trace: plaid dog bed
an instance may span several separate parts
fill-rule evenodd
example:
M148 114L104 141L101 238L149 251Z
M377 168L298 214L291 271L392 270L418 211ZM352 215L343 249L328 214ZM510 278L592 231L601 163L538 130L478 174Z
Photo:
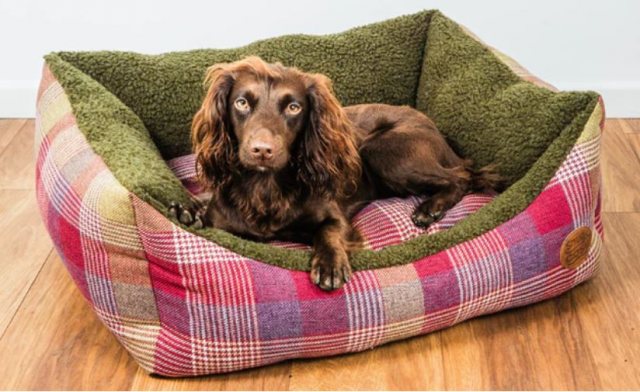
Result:
M322 356L361 351L385 343L446 327L474 317L555 297L591 277L599 267L603 234L600 212L599 142L604 116L602 102L597 105L572 149L553 177L529 207L511 219L473 239L408 264L356 272L349 284L339 291L324 292L311 283L307 272L290 270L247 258L179 227L119 183L79 128L66 92L45 65L38 96L36 127L36 180L38 201L43 220L71 276L104 324L146 371L169 376L196 375L225 372L269 364L291 358ZM492 200L493 195L468 195L439 222L425 231L412 226L409 216L418 198L380 200L368 206L355 217L354 225L362 232L370 249L376 250L419 236L447 229ZM588 232L586 256L578 265L562 264L560 256L565 240L578 230ZM194 195L202 195L193 180L193 156L185 156L168 161L169 167ZM505 57L498 55L522 77L542 84ZM277 243L277 246L300 248L301 244Z

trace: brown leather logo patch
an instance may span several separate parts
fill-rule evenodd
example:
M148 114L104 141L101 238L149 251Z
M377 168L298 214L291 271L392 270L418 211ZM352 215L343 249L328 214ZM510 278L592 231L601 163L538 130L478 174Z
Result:
M588 252L590 248L592 237L592 233L590 227L583 226L572 231L565 239L562 244L560 251L560 263L566 268L574 269L581 265L587 258Z

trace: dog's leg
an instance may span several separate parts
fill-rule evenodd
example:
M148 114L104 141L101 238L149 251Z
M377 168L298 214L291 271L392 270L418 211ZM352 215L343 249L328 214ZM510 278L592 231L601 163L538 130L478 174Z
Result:
M352 274L350 263L349 264L350 236L351 228L346 218L340 213L332 213L322 221L314 238L313 254L311 264L311 280L321 288L325 290L333 290L341 287L348 282Z
M436 193L423 202L417 207L412 215L412 220L416 226L425 228L441 219L447 211L460 201L464 195L460 188L456 187L451 187L447 189Z
M469 169L471 161L460 158L451 148L432 122L422 114L407 108L401 109L385 107L370 115L389 118L393 120L387 128L370 133L360 147L361 156L375 181L383 196L394 195L403 196L410 195L429 196L427 200L417 207L411 219L417 226L426 227L442 218L447 210L455 205L469 190L472 177Z
M197 229L207 226L207 221L206 216L205 209L201 208L186 207L179 203L175 202L171 202L168 211L168 215L173 218L185 225Z
M439 220L444 216L445 212L459 202L468 191L471 177L471 174L463 167L448 169L440 167L432 167L425 172L422 185L413 178L414 187L428 190L429 197L417 207L412 215L412 221L419 227L426 227Z

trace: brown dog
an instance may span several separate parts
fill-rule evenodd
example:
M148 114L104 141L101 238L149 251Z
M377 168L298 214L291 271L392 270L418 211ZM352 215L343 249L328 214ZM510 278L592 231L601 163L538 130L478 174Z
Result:
M199 179L212 193L212 199L204 213L173 203L169 210L185 224L210 225L255 240L281 239L312 243L311 280L327 291L341 287L352 275L348 254L358 246L358 237L350 225L350 218L368 201L391 196L424 195L429 196L415 211L412 217L414 224L425 227L438 220L467 193L473 190L496 189L499 177L487 168L477 171L472 170L472 162L456 155L430 119L415 109L381 104L366 104L342 108L332 92L329 80L324 75L306 73L278 64L268 64L254 56L241 61L211 66L207 73L208 91L192 125L192 141L198 164Z

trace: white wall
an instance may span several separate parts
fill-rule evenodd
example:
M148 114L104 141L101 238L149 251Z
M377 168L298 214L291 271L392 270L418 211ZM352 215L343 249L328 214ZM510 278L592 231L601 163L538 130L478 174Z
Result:
M305 0L270 1L120 0L95 1L69 0L0 0L0 117L30 117L34 115L34 98L42 64L42 55L56 50L127 50L151 53L207 47L231 47L245 44L257 39L289 33L320 34L338 32L351 27L429 8L438 8L453 19L467 26L486 42L510 55L535 74L562 89L592 89L603 93L609 116L640 117L640 1L564 0L491 1L461 0L454 1L348 0L309 1Z

